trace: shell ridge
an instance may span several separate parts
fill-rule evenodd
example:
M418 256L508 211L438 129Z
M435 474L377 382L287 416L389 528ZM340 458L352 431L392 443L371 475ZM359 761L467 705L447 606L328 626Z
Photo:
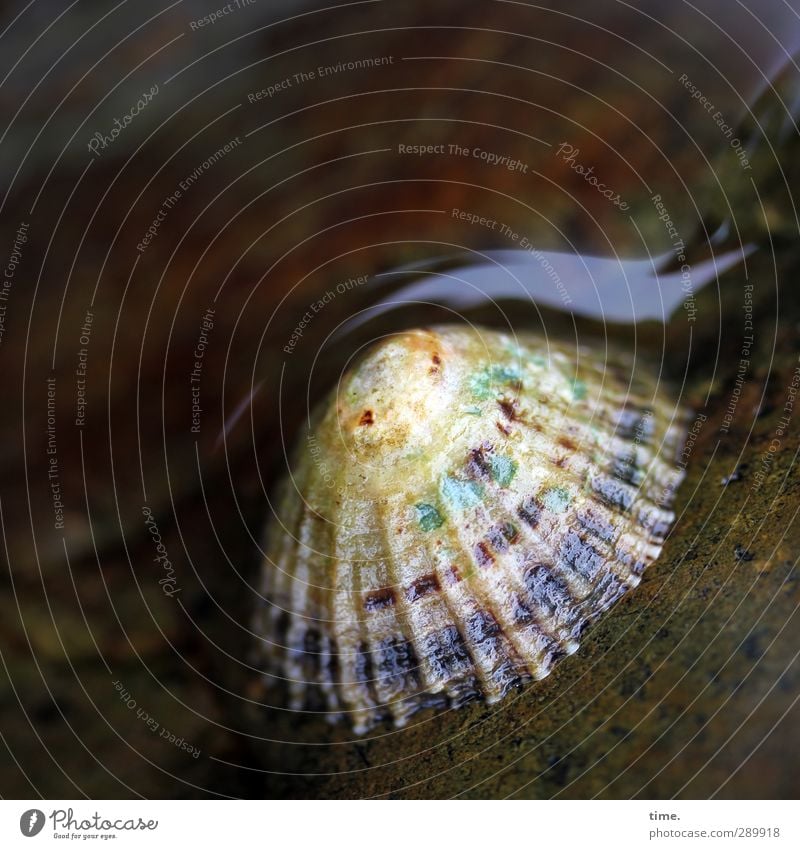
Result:
M262 590L265 601L264 615L269 624L266 634L268 642L262 641L263 654L267 667L267 673L274 678L279 678L285 685L286 634L290 624L291 611L289 602L290 570L287 565L291 557L303 508L303 499L292 499L292 483L290 478L285 481L278 499L278 504L287 504L289 513L284 527L287 531L277 534L277 525L273 525L268 532L265 546L267 567L262 570L263 579ZM307 476L307 470L303 468L297 472L304 483Z
M428 554L434 567L440 589L439 593L446 616L444 626L431 634L425 645L425 653L428 663L444 682L448 705L456 707L485 698L488 687L488 679L477 658L468 644L459 613L464 601L463 596L468 593L457 566L447 560L441 553L434 550L431 542L428 548Z
M540 677L540 672L550 666L550 657L570 652L571 648L570 642L565 638L564 627L560 626L556 619L531 592L525 580L525 570L535 558L536 549L523 549L520 545L520 538L525 535L512 520L517 517L510 512L510 505L505 504L505 513L501 514L498 525L513 527L515 542L509 541L505 551L495 551L495 558L504 571L513 593L512 597L514 625L517 629L522 630L527 627L532 627L535 633L531 636L537 646L535 654L539 657L534 668L529 663L529 671L536 677ZM547 566L543 561L539 564L555 573L554 563ZM573 606L576 602L570 592L568 599Z
M449 629L456 628L455 617L443 588L443 579L436 566L430 538L425 537L417 552L406 552L386 547L393 559L399 617L405 624L405 636L414 649L417 662L418 687L408 699L406 707L408 716L427 707L447 708L453 699L465 692L465 680L474 666L471 657L467 665L462 658L454 658L446 654L447 640L445 634L452 633ZM388 514L386 524L387 534L398 523L405 522L398 508ZM430 514L422 513L430 520Z
M557 637L557 641L568 654L574 651L575 636L580 624L578 620L583 606L591 603L593 587L574 570L563 568L561 554L555 551L549 558L538 558L538 562L528 564L523 582L529 598L536 609L540 618L547 622L546 628ZM544 598L550 599L549 610L544 606Z
M466 640L473 656L482 655L484 666L488 667L491 686L487 691L487 699L502 696L509 687L515 686L530 677L525 658L532 654L524 635L515 631L505 612L509 589L503 583L506 577L503 572L490 565L480 565L475 562L471 541L465 537L465 528L453 521L456 536L465 561L471 562L471 574L466 578L478 607L465 622ZM479 515L482 511L479 507L476 511Z
M421 690L419 679L419 662L410 637L407 619L403 614L401 595L399 591L397 569L387 537L389 524L387 507L380 498L374 501L374 525L369 531L382 541L378 548L387 558L375 560L374 568L369 570L370 581L362 586L361 596L353 602L363 619L370 652L373 658L374 686L379 711L388 711L399 728L405 724L413 711L413 695Z
M361 594L361 583L359 571L353 564L361 559L354 554L351 535L342 533L341 507L334 512L332 520L339 531L334 541L336 588L334 595L334 631L337 655L337 667L339 671L339 701L351 717L356 733L364 733L378 722L377 698L374 688L373 658L370 651L363 617L352 617L353 603Z
M285 654L285 668L290 690L290 707L299 710L306 708L311 700L310 689L318 684L320 665L318 629L321 623L311 584L313 563L315 558L316 540L319 522L313 517L313 507L306 505L297 531L297 542L304 555L296 557L289 590L291 615L286 637Z
M445 565L443 572L443 586L447 604L452 616L452 630L443 634L439 647L446 653L463 661L467 659L473 670L482 695L490 703L498 698L497 685L493 675L496 664L476 638L477 632L468 628L468 621L484 612L491 612L490 606L480 592L478 582L473 580L469 570L464 571L463 563L471 563L472 557L459 532L458 517L451 511L446 511L448 519L445 526L447 530L448 548L455 554L449 576Z
M313 505L308 504L306 519L321 538L317 541L313 530L311 530L307 553L305 574L297 576L303 581L304 597L308 602L308 609L301 613L307 617L303 647L309 664L304 670L307 693L304 707L326 713L327 720L332 721L341 714L341 704L337 690L338 661L335 640L331 633L334 616L332 605L333 593L331 574L335 574L328 559L323 559L317 552L324 547L333 550L333 526L321 516ZM319 478L321 471L315 466L314 474ZM295 607L295 617L301 614Z
M504 529L501 533L490 533L494 550L495 563L502 571L511 607L508 613L512 623L512 629L524 639L524 654L529 672L535 677L543 677L544 671L550 666L550 658L564 653L565 647L562 635L553 618L546 613L531 595L521 572L515 550L519 546L520 531L511 519L511 494L499 493L498 502L505 510L495 517L491 527ZM514 493L514 497L519 497L519 493Z

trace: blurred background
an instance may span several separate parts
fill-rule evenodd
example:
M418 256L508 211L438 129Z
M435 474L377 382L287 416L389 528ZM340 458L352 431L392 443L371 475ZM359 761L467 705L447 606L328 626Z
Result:
M519 2L515 0L321 3L259 0L97 3L3 3L0 24L0 234L0 353L5 395L1 425L0 793L7 797L247 796L310 797L793 797L798 793L798 552L800 413L793 408L798 378L798 132L800 19L795 2ZM527 248L616 263L600 283L576 265L567 300L547 292L541 264L526 254L530 291L499 304L479 300L461 311L488 324L538 325L633 346L703 419L679 497L679 520L664 552L641 586L591 631L584 648L541 683L494 709L473 707L417 728L354 739L347 729L285 712L251 660L261 533L296 431L353 351L379 332L440 319L459 294L442 283L426 300L382 312L372 309L413 278L407 268L475 264L487 252ZM624 285L636 293L624 325L602 309ZM293 333L315 301L335 292L295 339ZM742 367L742 345L752 335L752 352Z

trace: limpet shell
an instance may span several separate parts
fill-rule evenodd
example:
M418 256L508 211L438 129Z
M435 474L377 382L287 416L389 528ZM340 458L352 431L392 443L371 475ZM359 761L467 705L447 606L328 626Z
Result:
M442 326L392 335L370 348L315 413L311 428L300 441L293 470L282 485L268 528L255 628L265 683L283 682L291 709L321 711L333 719L345 715L360 734L386 718L401 727L420 708L448 709L480 698L492 704L530 681L546 676L559 659L576 651L586 626L637 584L644 569L656 559L675 516L668 508L681 475L674 461L683 444L686 415L630 355L563 345L533 334L512 335L482 328Z

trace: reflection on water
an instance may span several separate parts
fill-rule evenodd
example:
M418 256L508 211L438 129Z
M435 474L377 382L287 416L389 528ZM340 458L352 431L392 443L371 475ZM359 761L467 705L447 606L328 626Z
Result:
M689 320L694 320L694 294L729 269L740 263L754 248L749 246L742 250L731 250L694 263L683 263L676 271L673 267L673 253L640 259L612 258L533 250L509 250L475 254L452 260L449 270L427 269L418 266L377 275L379 279L418 278L401 286L352 318L343 329L352 330L378 315L407 304L437 304L459 311L501 300L523 300L601 321L626 324L649 320L667 322L678 309L685 309Z
M713 338L717 357L724 301L737 294L742 281L750 281L749 257L755 256L775 271L796 255L794 238L784 244L783 254L774 250L794 223L788 214L774 214L784 201L785 182L792 155L791 140L798 136L794 120L800 106L795 61L780 45L769 48L760 36L749 34L750 48L759 43L761 61L732 75L729 92L717 95L715 107L722 104L743 119L727 133L718 134L715 157L725 205L718 196L697 190L696 223L685 241L658 193L648 197L633 226L642 239L638 256L608 241L608 254L583 253L579 236L567 243L567 250L541 250L527 238L520 249L496 249L496 243L478 240L461 248L449 243L419 243L420 252L433 247L448 252L386 270L373 276L369 290L344 321L331 328L322 346L325 356L315 352L312 370L332 371L379 335L434 322L475 321L517 330L553 328L572 337L601 334L623 344L656 341L650 352L662 356L671 352L683 374L692 356ZM731 138L740 138L755 161L746 171L731 156ZM651 243L639 230L648 230L646 219L656 220L658 236L667 236L668 249L651 250ZM793 38L800 19L786 6L785 32ZM705 303L714 305L700 315L695 298L706 289L713 294ZM664 333L635 332L652 322L665 328ZM729 32L744 34L742 19ZM738 310L730 313L738 327ZM763 273L757 282L767 287ZM773 189L766 199L759 192Z
M722 302L740 297L741 284L752 281L758 294L780 286L780 270L795 253L797 224L790 190L798 105L798 69L793 56L800 41L797 2L725 3L707 0L680 12L651 1L625 8L624 21L602 28L591 4L579 4L582 22L557 9L538 8L536 36L529 34L527 12L515 6L519 42L510 32L496 44L471 21L451 32L433 21L416 51L404 40L408 68L426 68L436 55L447 86L423 88L427 113L418 119L418 103L391 111L388 134L369 143L387 154L387 163L372 162L350 182L392 192L392 217L379 217L372 194L345 196L359 208L331 208L316 226L323 262L276 277L276 286L293 285L291 297L281 304L267 334L272 345L256 375L267 389L240 393L228 412L228 428L238 428L254 396L271 422L275 409L297 412L286 399L302 394L309 409L334 385L349 362L381 335L428 324L459 321L557 334L567 340L595 341L599 337L664 361L674 377L682 379L694 365L711 363L721 381L730 361L722 337L740 333L741 305ZM488 167L473 154L477 150L508 154L528 165L525 175ZM310 306L344 280L364 273L368 283L318 310ZM606 201L593 179L621 194L630 206L623 211ZM443 151L427 156L399 156L399 142ZM563 143L579 151L580 171L555 155ZM585 29L593 33L592 49L577 55L574 41ZM291 89L282 108L305 103L301 89ZM543 36L557 32L563 49L550 53ZM423 226L394 214L399 209L425 217ZM286 338L299 326L303 337L286 352ZM459 48L445 51L437 39L456 38ZM282 389L268 379L279 371L284 368ZM384 93L405 80L381 81ZM525 50L541 36L540 54ZM494 91L519 100L498 102ZM503 227L475 225L484 218ZM485 74L478 86L469 73ZM753 25L754 9L765 25ZM459 41L472 33L476 44Z

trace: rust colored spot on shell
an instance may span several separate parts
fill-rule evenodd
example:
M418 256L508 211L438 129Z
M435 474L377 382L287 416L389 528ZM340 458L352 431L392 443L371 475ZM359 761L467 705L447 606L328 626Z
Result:
M374 416L372 410L368 409L363 412L359 421L359 425L364 426L372 425L374 422Z
M498 406L505 417L510 421L515 421L519 420L518 410L517 412L518 402L514 399L509 399L503 398L498 400Z

